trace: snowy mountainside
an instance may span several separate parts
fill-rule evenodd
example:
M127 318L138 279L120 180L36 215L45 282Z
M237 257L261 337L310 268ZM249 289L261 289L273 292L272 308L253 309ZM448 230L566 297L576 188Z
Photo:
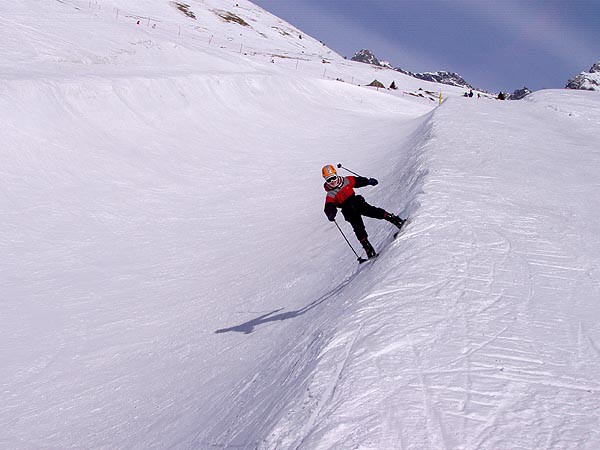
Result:
M168 1L23 1L0 6L0 119L4 125L0 138L0 251L0 340L0 447L15 449L52 448L139 449L157 448L330 449L365 448L598 448L598 360L599 220L598 99L594 92L539 92L518 103L461 98L463 91L343 59L319 43L247 1L191 1L186 14ZM413 219L401 237L392 243L390 223L366 219L367 230L381 257L361 269L337 230L323 215L322 165L339 162L381 184L359 190L369 202ZM363 87L374 79L399 85L396 91ZM420 90L449 99L442 107L415 94ZM339 217L338 222L357 250L351 228ZM214 12L231 12L253 28Z
M57 6L56 1L45 0L41 2L22 2L7 9L6 14L3 18L5 42L12 44L4 47L6 59L18 56L20 60L38 63L42 61L69 62L90 65L136 63L136 55L144 54L144 64L148 63L148 54L160 53L161 57L176 57L177 64L181 65L188 56L193 64L196 53L187 51L192 47L210 43L215 49L229 47L243 52L260 51L280 51L282 57L288 52L302 55L341 58L336 54L311 37L304 35L297 29L246 0L234 1L230 0L193 2L186 10L190 15L185 14L176 6L185 4L179 2L140 0L133 1L113 0L89 2L81 0L63 0ZM167 69L174 61L156 61L161 67ZM19 42L27 45L13 53ZM52 28L46 28L46 24L52 24Z
M196 18L189 17L175 6L180 2L141 0L106 0L91 2L81 0L41 1L28 0L4 6L0 35L6 44L0 51L3 71L7 77L28 78L37 76L90 75L95 76L108 73L129 76L134 73L148 74L154 70L153 76L225 72L230 73L263 72L335 80L363 87L377 78L388 87L393 81L402 88L396 95L403 96L421 89L443 93L444 97L463 94L459 90L442 84L419 81L389 69L370 67L344 59L320 42L248 1L208 0L192 2L186 10ZM231 17L241 19L245 26Z

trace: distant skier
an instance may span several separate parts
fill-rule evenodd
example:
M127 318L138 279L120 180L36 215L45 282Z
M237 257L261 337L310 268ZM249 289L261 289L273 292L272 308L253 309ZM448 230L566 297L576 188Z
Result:
M400 230L404 224L405 220L380 208L368 204L362 196L355 194L354 189L370 185L375 186L379 182L374 178L367 178L359 176L339 176L333 165L327 165L322 168L322 175L325 180L324 188L327 193L324 210L329 221L334 221L337 213L337 208L341 208L342 214L347 222L351 224L357 238L363 247L369 259L378 255L369 241L362 216L385 220L393 224Z

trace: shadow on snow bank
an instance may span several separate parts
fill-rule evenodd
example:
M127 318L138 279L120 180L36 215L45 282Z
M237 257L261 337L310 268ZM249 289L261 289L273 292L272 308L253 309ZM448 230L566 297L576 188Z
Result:
M335 288L309 304L300 309L273 315L284 309L282 308L278 309L236 326L220 329L215 331L216 334L228 332L241 332L245 334L249 334L255 331L255 327L269 322L282 321L297 317L306 313L340 292L350 281L353 277L353 275Z

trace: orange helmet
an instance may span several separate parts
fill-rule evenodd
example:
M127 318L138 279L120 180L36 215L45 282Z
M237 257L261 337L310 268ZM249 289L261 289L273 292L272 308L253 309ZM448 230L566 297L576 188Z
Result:
M322 175L324 179L325 179L329 178L333 176L337 176L337 172L334 166L332 165L325 165L322 169Z

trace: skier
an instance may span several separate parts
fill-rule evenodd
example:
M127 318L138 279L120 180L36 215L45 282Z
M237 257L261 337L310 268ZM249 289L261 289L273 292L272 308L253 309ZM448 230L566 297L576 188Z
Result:
M374 186L378 184L378 179L358 176L349 176L345 177L339 176L333 165L325 165L322 169L322 175L325 180L324 188L327 193L324 210L329 221L334 221L337 213L337 208L341 208L342 214L347 222L351 224L357 238L363 247L369 259L377 256L375 250L369 241L362 216L385 220L393 224L400 230L404 224L405 220L380 208L369 205L362 196L355 194L354 189L370 185Z

